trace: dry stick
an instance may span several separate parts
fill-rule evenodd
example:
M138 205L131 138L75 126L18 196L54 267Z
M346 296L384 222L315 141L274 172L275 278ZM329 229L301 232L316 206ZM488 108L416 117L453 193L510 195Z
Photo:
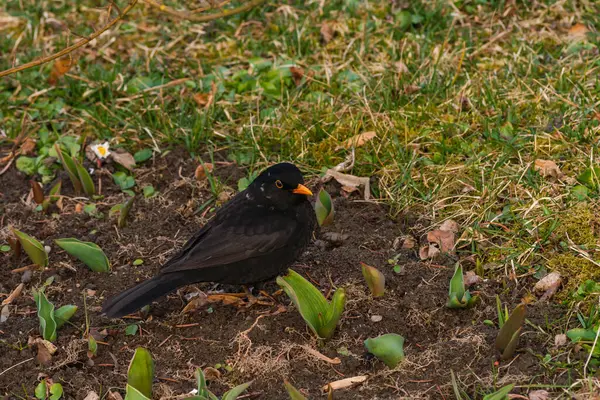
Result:
M60 51L49 56L40 58L31 62L0 72L0 78L12 74L49 62L68 54L90 42L115 25L137 4L138 0L131 0L127 7L123 11L123 12L98 31L95 32L91 35Z
M159 9L161 11L172 16L194 22L207 22L216 19L233 15L250 9L266 1L267 0L252 0L244 5L218 13L199 16L187 14L190 12L182 12L174 10L162 4L157 3L153 0L141 0L145 3ZM225 1L216 7L217 8L221 7L227 3ZM196 10L191 12L197 12Z

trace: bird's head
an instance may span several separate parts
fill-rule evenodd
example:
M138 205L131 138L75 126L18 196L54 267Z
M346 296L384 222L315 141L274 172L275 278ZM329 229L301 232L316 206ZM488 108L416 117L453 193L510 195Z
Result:
M250 194L258 198L264 198L277 207L282 208L286 208L292 205L297 204L305 200L307 196L312 195L312 192L304 185L304 179L299 169L294 165L290 163L279 163L268 168L261 173L251 184L248 188Z

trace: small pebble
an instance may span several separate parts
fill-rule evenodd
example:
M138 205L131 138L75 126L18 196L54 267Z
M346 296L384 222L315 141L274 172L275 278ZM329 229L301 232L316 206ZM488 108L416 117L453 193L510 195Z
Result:
M371 321L374 322L378 322L382 321L383 317L380 315L372 315L371 317Z

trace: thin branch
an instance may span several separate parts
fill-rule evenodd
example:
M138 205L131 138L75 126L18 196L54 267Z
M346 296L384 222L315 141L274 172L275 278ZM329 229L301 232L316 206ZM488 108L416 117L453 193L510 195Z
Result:
M190 15L191 12L182 12L174 10L162 4L157 3L153 0L140 0L145 3L160 10L161 12L179 18L194 22L206 22L240 13L248 10L266 1L267 0L252 0L241 6L231 9L225 10L221 12L212 14L198 16L196 15ZM216 7L221 7L229 2L225 1L220 4ZM194 10L193 13L199 12L198 10Z
M31 62L0 72L0 78L12 74L49 62L64 56L81 47L98 37L103 33L113 27L137 4L138 0L131 0L127 7L123 11L122 13L98 31L95 32L91 35L60 51L49 56L40 58Z

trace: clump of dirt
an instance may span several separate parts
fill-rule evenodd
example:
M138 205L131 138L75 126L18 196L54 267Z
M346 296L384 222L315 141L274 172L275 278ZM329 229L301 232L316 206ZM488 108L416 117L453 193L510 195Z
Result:
M454 370L465 391L474 394L499 382L526 383L534 379L537 384L564 382L567 378L545 374L536 356L548 354L549 336L526 325L516 361L493 367L497 356L492 346L498 329L482 324L485 319L495 320L495 293L513 307L526 292L491 280L484 282L477 288L484 302L470 310L452 310L445 307L455 259L448 258L432 262L420 262L415 249L393 249L415 216L405 215L396 220L389 219L386 206L338 195L339 187L332 183L326 187L334 195L335 222L321 231L348 235L344 240L329 241L320 236L291 268L306 276L326 294L341 286L347 289L348 304L334 338L319 345L287 298L280 294L272 307L262 306L240 311L230 305L212 304L191 313L181 314L186 302L181 294L195 288L186 288L153 304L150 314L136 319L110 320L99 314L103 300L152 275L211 215L211 207L199 208L213 197L207 183L193 179L195 166L181 151L174 151L135 172L138 188L151 183L159 193L149 200L138 195L125 228L120 229L108 216L111 207L127 199L107 175L101 177L103 198L96 202L99 217L78 212L77 204L88 201L73 197L67 188L63 211L48 215L34 211L25 201L29 188L26 177L12 169L0 177L2 225L6 237L8 223L51 246L50 266L27 277L10 271L29 264L24 256L15 264L8 253L0 255L0 294L7 294L24 280L25 293L10 305L9 319L0 326L0 392L10 397L24 397L32 393L41 372L63 384L67 398L83 398L91 389L101 395L108 388L125 388L128 363L138 345L151 349L156 365L156 392L165 395L181 395L195 388L194 369L211 365L222 372L221 378L209 383L217 394L236 384L252 380L252 398L287 399L283 386L284 377L312 398L319 398L321 386L348 376L369 375L368 382L339 394L343 399L388 398L447 398L453 395L449 371ZM36 364L33 350L27 347L28 337L39 335L34 302L30 292L52 275L55 281L45 291L54 305L75 304L80 308L69 324L60 329L56 343L59 349L48 368ZM94 273L53 245L53 238L72 237L97 243L110 258L113 268L109 274ZM366 338L392 332L406 337L406 361L393 371L366 353L363 342ZM379 268L386 276L386 295L380 299L372 299L361 275L360 261ZM561 317L561 310L553 306L531 306L528 318L532 323L544 326ZM83 336L86 329L86 313L91 329L100 335L98 355L89 361ZM246 175L230 165L216 166L215 175L223 180ZM341 364L328 364L308 349L316 350L329 358L339 357ZM124 327L135 322L141 327L135 335L127 336ZM206 291L220 288L208 283L194 286ZM387 261L393 257L401 267L398 274ZM272 281L263 288L273 294L278 288ZM235 188L235 178L225 182ZM133 265L136 259L143 259L142 265Z

